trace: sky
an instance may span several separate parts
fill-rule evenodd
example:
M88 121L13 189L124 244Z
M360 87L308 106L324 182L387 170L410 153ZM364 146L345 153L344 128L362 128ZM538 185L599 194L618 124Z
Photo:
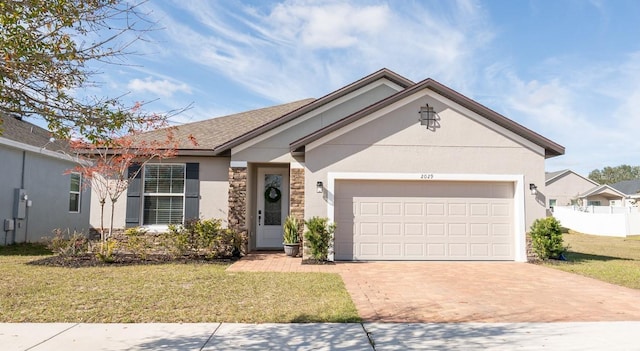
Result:
M172 123L181 124L312 97L318 98L385 67L416 82L432 78L565 147L565 155L546 160L546 171L570 169L586 176L591 170L623 164L640 165L640 0L496 0L488 1L374 0L328 1L296 0L278 1L150 0L141 9L159 29L145 34L145 40L136 42L130 49L136 52L121 64L99 67L100 92L110 96L125 95L128 100L150 102L147 108L159 112L191 106L188 110L172 118Z

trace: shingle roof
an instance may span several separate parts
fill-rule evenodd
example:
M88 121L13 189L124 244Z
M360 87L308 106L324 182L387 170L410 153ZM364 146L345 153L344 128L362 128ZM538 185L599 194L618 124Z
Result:
M557 176L566 172L567 172L571 171L567 169L558 171L550 172L546 172L545 175L545 180L547 181L556 177Z
M45 148L52 151L64 151L68 150L68 146L66 142L58 140L51 141L52 133L45 129L33 124L18 118L7 116L0 116L3 122L0 128L2 131L0 137L25 144L40 148Z
M637 195L640 191L640 179L636 179L632 180L628 180L619 182L618 183L610 184L611 187L627 195Z
M311 98L280 105L243 112L186 124L174 127L174 136L179 142L179 149L184 150L212 150L216 147L242 135L263 125L312 102L316 99ZM149 141L156 139L165 139L166 133L163 129L146 133L140 136L141 140ZM199 145L195 146L189 141L189 135L193 135Z

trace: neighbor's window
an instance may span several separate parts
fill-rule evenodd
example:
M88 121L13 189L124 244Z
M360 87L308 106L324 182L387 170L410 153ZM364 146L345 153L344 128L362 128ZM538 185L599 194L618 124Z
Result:
M178 224L183 223L184 211L185 166L185 165L174 164L170 165L164 164L153 164L144 166L144 191L143 214L143 225L155 225Z
M69 208L69 212L80 212L80 200L81 178L81 173L70 173L70 187Z
M556 205L557 200L555 199L550 199L549 202L549 207L555 207Z
M590 206L601 206L601 201L597 200L598 201L588 201L587 205Z

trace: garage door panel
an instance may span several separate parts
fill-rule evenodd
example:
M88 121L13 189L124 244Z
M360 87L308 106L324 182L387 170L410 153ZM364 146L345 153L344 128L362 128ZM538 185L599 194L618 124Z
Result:
M404 223L404 235L408 237L423 236L425 236L425 227L423 223Z
M407 258L417 258L415 259L427 257L426 256L425 252L426 247L426 244L422 243L405 243L404 246L404 253Z
M470 226L470 235L473 236L479 236L488 237L489 235L489 224L487 223L471 223Z
M425 209L425 207L424 203L418 202L405 202L404 205L404 215L407 216L424 216L425 212L424 207Z
M346 181L338 180L335 189L335 218L339 219L336 234L335 259L378 260L494 260L499 259L512 260L514 256L513 213L513 183L380 181ZM349 230L339 230L342 225L347 226ZM342 238L342 236L350 236L351 240Z
M470 215L473 216L483 216L485 217L489 215L489 204L485 203L472 203L469 205L470 209Z
M378 216L381 214L380 207L380 203L378 202L373 202L361 201L358 206L359 210L360 211L356 211L356 215L365 216Z
M448 246L449 255L453 258L466 258L468 255L467 244L465 243L456 244L451 242Z
M364 236L380 236L379 223L375 222L361 222L356 227L356 237L357 235Z
M382 216L398 216L402 215L402 203L400 202L384 202L383 200L382 205Z
M482 257L489 257L490 255L490 251L489 244L485 243L481 243L479 244L470 244L470 246L471 256L479 258Z

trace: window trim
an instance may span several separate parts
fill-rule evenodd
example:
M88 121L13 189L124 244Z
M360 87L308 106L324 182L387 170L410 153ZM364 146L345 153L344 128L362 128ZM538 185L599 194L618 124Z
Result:
M81 212L82 186L82 174L78 172L69 172L70 176L69 181L70 181L69 196L69 204L68 209L69 213L79 213ZM71 195L73 194L77 194L78 196L77 205L77 209L75 210L71 210ZM78 177L78 191L75 191L71 189L72 179L73 179L73 175L77 175Z
M147 163L142 166L141 175L141 187L140 192L141 196L140 207L140 225L153 231L162 231L167 229L170 224L145 224L145 198L150 197L160 197L164 196L175 197L182 197L182 221L174 224L184 224L185 219L186 179L186 163ZM145 191L145 186L147 166L182 166L183 170L183 188L181 193L149 193Z

